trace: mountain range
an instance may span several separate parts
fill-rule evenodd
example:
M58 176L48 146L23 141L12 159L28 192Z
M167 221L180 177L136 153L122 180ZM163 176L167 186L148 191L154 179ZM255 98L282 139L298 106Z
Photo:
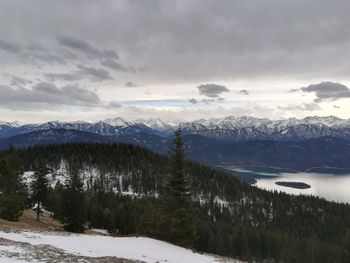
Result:
M92 123L83 121L69 122L61 122L55 121L39 124L21 124L17 122L0 122L0 149L4 149L10 145L17 147L26 147L43 144L82 142L117 143L125 143L134 144L151 149L159 153L167 153L174 130L180 128L183 134L187 155L190 159L212 165L235 165L239 164L258 165L273 165L297 170L301 170L317 166L328 166L349 167L348 161L350 157L350 119L341 119L333 116L325 117L307 117L303 119L292 118L279 120L273 120L243 116L244 117L229 117L218 119L199 120L190 122L167 123L158 119L150 120L127 121L121 118L109 119Z
M167 137L171 135L175 129L181 128L184 134L195 134L214 139L239 142L239 141L258 140L291 141L296 141L327 136L350 139L350 119L342 119L333 116L323 117L314 116L301 119L292 118L277 120L272 120L264 118L257 118L245 116L239 117L234 117L230 117L215 119L204 119L188 122L168 123L158 119L127 121L121 118L109 119L92 123L83 121L67 122L52 121L40 124L21 124L17 122L0 122L0 138L6 138L22 134L26 134L32 132L53 129L76 130L106 136L121 136L139 134L143 133L163 137Z

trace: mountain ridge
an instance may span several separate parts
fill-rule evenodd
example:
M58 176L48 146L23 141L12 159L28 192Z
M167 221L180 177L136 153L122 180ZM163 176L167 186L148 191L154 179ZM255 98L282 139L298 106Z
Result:
M89 132L105 136L120 136L144 133L164 137L168 137L172 134L174 130L180 128L184 134L196 134L220 140L236 141L261 140L292 141L329 136L350 139L350 119L342 119L332 116L323 117L311 116L301 119L292 118L277 120L272 120L265 118L259 118L244 116L238 117L228 116L230 117L211 119L204 119L188 122L181 122L175 123L169 122L165 122L159 119L138 120L134 121L127 121L119 117L112 119L108 119L95 122L78 121L70 122L51 121L39 124L20 124L16 122L0 122L0 138L6 138L21 134L29 133L33 131L53 129L58 129L75 130Z
M195 134L188 134L183 136L186 154L190 160L214 166L221 165L227 166L234 165L249 165L276 166L298 171L303 171L318 166L325 166L349 168L348 160L350 159L350 140L328 136L297 141L285 141L263 140L242 141L238 142L219 140ZM147 148L161 154L167 154L169 147L172 143L172 137L166 138L160 136L143 133L128 135L116 136L104 136L88 132L75 130L57 129L48 129L50 130L36 131L26 134L22 134L0 140L0 150L12 145L18 148L25 148L39 145L43 145L67 143L123 143L132 144Z

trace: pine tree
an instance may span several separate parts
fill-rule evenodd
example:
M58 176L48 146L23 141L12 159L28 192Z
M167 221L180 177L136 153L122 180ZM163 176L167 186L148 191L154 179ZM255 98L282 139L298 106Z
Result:
M23 211L25 207L25 201L26 193L19 172L16 172L9 161L5 159L0 161L0 218L13 221L17 221L20 215L22 215Z
M74 163L70 161L70 173L69 177L66 182L64 191L63 196L63 200L62 211L64 228L68 231L75 232L84 232L84 225L86 221L85 210L84 192L83 185L79 175L79 171Z
M140 223L138 227L138 232L146 236L153 237L159 237L159 232L158 234L159 226L159 218L160 214L159 210L159 206L155 205L150 201L146 201L144 205L143 206L143 212L141 216Z
M48 193L48 181L47 177L48 171L47 167L42 158L40 158L35 165L35 171L32 179L33 179L30 185L32 203L33 201L36 205L37 219L37 221L40 221L41 204L46 200Z
M162 195L162 203L163 211L161 228L162 236L172 242L179 245L187 247L193 247L194 242L196 235L196 220L192 205L192 198L189 180L185 168L185 155L183 147L183 142L181 136L181 129L175 131L174 146L175 146L171 151L171 160L169 176L166 179L165 186Z

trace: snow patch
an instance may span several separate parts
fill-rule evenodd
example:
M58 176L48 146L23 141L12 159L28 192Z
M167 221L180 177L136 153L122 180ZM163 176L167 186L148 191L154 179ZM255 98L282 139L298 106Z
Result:
M222 262L222 260L213 256L199 254L187 249L165 242L149 238L141 237L116 237L76 234L71 234L55 232L30 232L26 231L18 232L10 232L0 231L0 238L2 238L18 242L26 242L35 245L50 245L63 250L69 253L82 256L95 257L104 257L108 256L143 261L149 263L159 262L176 263L182 263L186 262L197 263L205 263ZM232 259L227 262L239 262Z

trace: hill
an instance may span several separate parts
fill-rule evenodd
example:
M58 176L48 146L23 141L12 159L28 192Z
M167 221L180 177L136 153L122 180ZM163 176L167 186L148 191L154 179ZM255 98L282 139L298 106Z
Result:
M348 161L350 158L350 141L345 139L334 137L322 137L298 141L288 141L258 140L235 142L214 139L200 135L192 134L188 134L183 137L185 144L186 154L189 159L209 165L250 165L275 166L299 171L303 171L315 167L320 167L324 166L348 168L350 165ZM171 138L166 138L141 132L136 134L115 136L104 136L89 132L75 130L57 129L50 129L46 130L41 130L15 136L0 140L0 149L4 149L11 145L21 148L38 145L61 143L86 143L90 142L101 143L126 143L138 145L152 150L162 154L166 154L171 144Z
M85 234L74 234L64 231L62 225L56 220L47 215L41 218L41 222L37 222L35 212L30 209L24 211L18 222L13 222L0 219L0 262L20 263L27 262L47 262L51 261L60 262L101 262L119 263L148 262L152 263L156 261L174 263L190 262L205 263L215 262L238 263L242 261L236 260L213 255L199 254L194 251L176 246L162 241L144 237L114 237L108 234L100 234L100 230L88 229Z
M301 196L291 196L286 194L267 192L241 182L230 174L188 161L186 167L191 179L191 190L198 223L197 237L194 246L197 250L224 255L244 260L250 260L254 258L258 260L267 259L283 260L285 262L309 262L314 259L318 262L341 262L346 255L347 233L350 229L350 205L334 203L318 198ZM45 159L51 170L49 178L52 187L49 200L44 205L60 219L60 208L62 185L70 172L69 167L73 166L77 168L84 183L87 206L86 213L92 228L103 228L120 235L141 234L157 237L152 219L157 217L157 205L163 179L168 173L169 161L167 157L133 145L123 144L81 144L48 145L20 150L17 154L19 162L17 166L25 173L24 180L29 175L35 161L40 155ZM6 157L6 151L1 155Z
M13 145L17 148L24 148L37 145L41 145L59 143L87 142L96 142L107 143L111 141L110 138L96 134L82 131L75 130L59 129L50 129L44 130L35 131L23 134L17 135L0 140L0 149L6 149L9 145Z

